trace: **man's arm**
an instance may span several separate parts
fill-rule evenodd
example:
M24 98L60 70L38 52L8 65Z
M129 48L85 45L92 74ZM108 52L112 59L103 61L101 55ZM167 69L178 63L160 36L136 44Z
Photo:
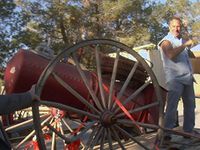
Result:
M11 113L15 111L29 107L30 107L34 99L35 100L39 100L39 98L35 93L35 85L33 85L31 89L28 91L24 93L20 93L7 95L0 95L0 115L7 114Z
M193 43L193 41L191 40L189 40L180 46L175 48L173 48L171 43L167 40L164 40L161 44L160 46L167 57L172 60L177 56L187 47L192 45Z
M7 95L0 95L0 113L1 115L6 114L8 114L14 112L14 111L29 107L31 106L32 100L31 94L28 92L24 93L15 94Z

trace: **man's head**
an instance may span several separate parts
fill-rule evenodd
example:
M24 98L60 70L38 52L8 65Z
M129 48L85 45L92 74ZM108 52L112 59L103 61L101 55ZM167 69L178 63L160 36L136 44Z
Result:
M172 17L174 18L170 19L169 24L169 29L170 33L174 35L174 36L179 38L181 35L181 19L178 17Z

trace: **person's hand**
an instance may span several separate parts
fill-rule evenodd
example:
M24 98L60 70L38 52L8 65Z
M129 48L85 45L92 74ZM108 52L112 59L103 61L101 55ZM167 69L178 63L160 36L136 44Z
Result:
M33 85L32 85L31 89L29 91L31 95L33 101L34 100L40 100L40 98L37 94L36 96L35 90L36 86L35 84Z
M198 43L198 38L195 37L192 39L194 43L193 46L198 44L199 42Z
M184 43L184 46L187 47L191 47L197 42L194 40L190 39Z

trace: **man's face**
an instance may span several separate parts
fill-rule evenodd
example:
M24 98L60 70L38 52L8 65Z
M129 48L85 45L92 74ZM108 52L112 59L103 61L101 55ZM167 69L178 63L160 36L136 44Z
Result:
M170 33L174 35L176 37L180 37L181 29L181 22L178 20L175 19L171 21L169 25L169 29Z

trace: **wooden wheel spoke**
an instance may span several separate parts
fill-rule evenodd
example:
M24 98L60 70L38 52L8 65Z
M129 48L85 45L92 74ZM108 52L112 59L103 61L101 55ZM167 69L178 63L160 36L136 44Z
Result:
M125 150L125 148L122 143L120 137L119 137L117 132L116 131L112 126L111 129L111 130L115 138L119 144L119 146L123 149L121 150Z
M54 150L56 147L56 133L58 136L58 134L62 135L54 128L57 128L57 123L54 123L53 128L50 128L53 132L52 133L52 139L51 146L51 150ZM46 123L45 126L46 124L49 128L50 127L50 125L49 127ZM52 130L53 129L55 130Z
M54 128L56 128L56 124L54 124L53 128L50 124L46 123L45 124L52 132L52 134L55 138L55 133L57 135L65 141L65 143L69 144L70 142L71 144L71 139L70 139L66 137L60 132L59 132Z
M63 119L62 120L62 121L67 128L72 134L73 130L67 122Z
M125 136L127 136L133 140L135 142L146 150L150 150L151 149L147 147L139 141L129 133L119 126L117 125L114 126L118 129L118 131L122 132Z
M100 146L100 150L103 150L104 149L104 145L106 136L106 130L107 129L103 128L101 141Z
M88 131L98 122L94 121L89 123L88 123L86 127L85 125L85 128L80 131L80 133L72 137L72 141L75 141L79 139L85 135L87 131Z
M77 122L76 124L74 120L73 123L71 126L67 123L68 122L64 120L66 119L62 119L62 121L67 128L70 132L71 133L72 133L76 130L79 129L79 132L83 127L84 129L86 124L84 124L84 122L79 123L79 121L77 125ZM81 141L81 145L84 147L83 143ZM85 132L82 132L83 135ZM74 127L71 127L72 126ZM86 130L86 132L87 132L87 131Z
M96 134L92 143L91 148L93 149L94 146L98 144L99 144L100 136L102 135L103 127L98 127L101 129L99 130L98 130L97 134Z
M106 108L105 94L104 93L103 87L102 84L103 86L102 78L101 65L99 64L101 64L99 56L99 48L98 44L95 48L95 52L96 62L97 68L96 66L97 69L98 83L100 91L101 98L102 102L104 108Z
M82 116L83 115L87 116L89 118L94 119L98 119L99 117L99 116L92 114L86 111L81 110L70 106L65 105L58 103L47 101L40 101L40 103L46 106L51 107L55 107L61 110L65 110L67 111L74 112Z
M82 79L90 94L97 107L102 111L103 111L102 105L100 103L95 93L90 86L90 85L84 73L81 68L76 56L74 52L73 54L73 58L76 65L76 67Z
M139 62L136 62L132 68L127 78L120 91L117 95L117 99L120 99L125 91L127 87L130 82L130 81L133 76L135 72L137 67L138 67ZM116 108L116 104L115 102L112 108L112 110Z
M64 120L66 119L63 119L61 120L70 132L72 133L73 131L72 127L70 127L70 125ZM79 126L86 126L82 124L84 123L82 123L78 122ZM82 141L81 142L82 147L84 147L84 145ZM63 133L63 135L64 135L64 134Z
M35 133L34 129L33 131L31 131L20 143L19 142L15 148L17 149L21 147L21 145L22 145L30 139L31 139L31 138Z
M158 106L159 104L159 103L157 100L156 102L149 104L145 104L147 105L141 106L139 107L128 111L130 114L141 111L148 109L152 107ZM119 117L117 118L127 115L124 113L119 113L121 114L117 114L116 117Z
M60 127L60 131L63 136L64 134L64 133L62 125ZM64 139L63 141L63 145L65 145L66 144Z
M131 120L125 119L119 119L118 118L117 123L122 124L126 124L128 126L134 126L132 125L137 124L139 126L146 128L155 129L159 129L160 128L159 125L147 123L137 122L137 121L133 123Z
M91 145L93 141L94 136L97 134L99 127L95 126L93 129L91 134L90 134L85 147L84 150L87 150Z
M33 123L33 119L28 119L30 120L27 120L23 122L19 123L15 125L10 126L5 129L6 132L11 131L15 129L25 125L32 124ZM45 118L49 116L49 114L44 114L46 115L42 115L41 118Z
M35 133L35 130L34 130L30 132L22 141L17 144L16 149L17 149L23 144L29 140ZM41 124L42 126L51 119L51 116L50 116L44 120Z
M116 57L114 63L112 74L110 85L109 93L108 102L108 109L111 109L111 105L113 98L113 93L114 85L116 78L117 72L117 68L119 59L119 55L120 51L118 48L116 55Z
M69 131L72 133L73 131L72 127L70 127L70 125L64 120L66 119L62 119L62 121ZM77 125L78 123L79 127L82 126L84 127L85 125L84 126L83 122L81 122L73 121L76 122ZM85 147L82 141L81 142L81 146L84 148Z
M111 134L111 132L109 128L107 128L108 140L109 149L112 150L113 150L112 142L113 140Z
M126 105L128 102L133 101L133 100L138 94L142 92L142 90L144 90L151 82L151 80L149 80L149 81L145 83L132 94L124 101L121 103L124 105ZM120 109L120 107L117 107L115 111L116 114Z
M67 90L73 94L78 100L79 98L79 102L80 101L84 104L88 106L91 110L93 110L97 113L99 114L100 112L92 105L84 98L77 92L68 84L61 79L58 75L55 74L57 73L52 73L52 74L54 77L58 82L59 83Z

